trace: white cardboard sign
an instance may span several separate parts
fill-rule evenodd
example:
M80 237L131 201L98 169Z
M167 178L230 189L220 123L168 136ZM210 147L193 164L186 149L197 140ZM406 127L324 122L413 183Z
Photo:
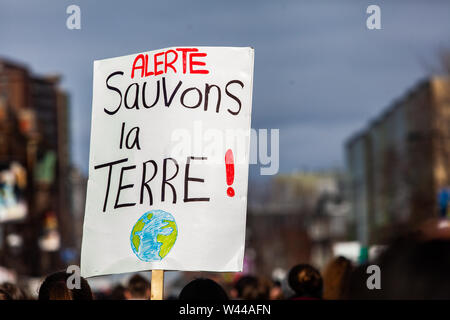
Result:
M241 271L243 266L247 197L250 128L252 100L254 50L250 48L220 47L175 47L103 60L94 61L92 117L88 186L81 256L81 273L83 277L156 269L194 271Z

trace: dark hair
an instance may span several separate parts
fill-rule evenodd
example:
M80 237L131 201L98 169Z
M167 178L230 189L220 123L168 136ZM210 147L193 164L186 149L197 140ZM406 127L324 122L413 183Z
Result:
M234 287L237 293L237 298L245 300L265 300L269 298L271 284L265 279L259 279L253 276L248 275L240 277L236 283Z
M23 290L21 290L18 286L14 284L9 282L6 282L1 285L0 286L0 290L3 292L7 293L11 300L25 300L28 298L27 297Z
M345 298L345 291L350 280L350 277L353 270L353 264L349 259L339 256L334 258L327 264L322 273L323 277L324 286L323 291L323 299L336 300Z
M6 290L0 288L0 300L13 300L12 298Z
M348 280L348 282L344 285L342 293L342 299L357 300L369 300L373 299L377 292L372 292L377 290L372 290L368 289L366 283L368 276L366 272L367 268L370 264L363 264L354 268L350 274Z
M200 278L201 279L196 279L187 284L182 290L179 296L179 300L186 300L209 301L224 301L228 300L228 296L222 287L214 281L210 279L206 279Z
M46 277L46 278L40 287L38 299L41 300L93 300L92 292L87 280L80 276L80 289L69 289L67 286L67 280L69 277L71 275L63 271L52 274Z
M238 298L242 298L243 296L244 290L249 287L256 287L258 283L257 278L253 276L247 275L240 277L236 282L234 286L235 290L236 290Z
M129 279L128 286L128 290L130 294L133 298L146 298L148 292L151 288L151 286L150 282L143 277L137 274L136 274Z
M423 240L410 238L409 241L399 241L389 246L376 263L382 271L381 284L382 290L370 290L378 292L375 298L388 299L450 299L450 278L449 274L450 266L450 241L446 239Z
M308 297L320 299L322 298L323 283L322 278L319 271L310 265L308 264L300 264L293 267L290 271L288 277L288 282L291 289L295 292L297 297Z
M124 300L126 299L125 294L126 289L125 288L123 285L119 284L115 286L112 291L110 297L111 300Z

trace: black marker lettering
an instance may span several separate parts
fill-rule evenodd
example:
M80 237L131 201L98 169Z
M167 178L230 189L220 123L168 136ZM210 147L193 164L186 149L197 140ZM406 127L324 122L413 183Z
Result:
M144 194L144 186L149 196L149 205L151 206L153 203L153 198L151 189L148 183L153 180L157 173L157 165L155 161L154 160L150 160L143 163L143 168L142 179L140 195L140 204L143 204ZM146 180L146 164L149 163L153 164L154 171L152 176L150 179Z
M139 87L138 83L132 83L127 89L125 93L125 97L124 102L126 108L129 109L135 109L133 108L139 109L138 103L139 91ZM135 95L134 96L134 102L132 106L129 106L128 103L128 96L129 90L133 87L137 88L134 91Z
M126 170L131 170L136 168L136 166L134 165L132 166L122 167L121 170L119 181L119 185L118 187L117 194L115 202L114 209L120 208L123 207L127 207L136 205L136 203L127 203L119 204L119 199L121 190L131 188L135 185L134 184L122 185L123 175Z
M157 83L157 90L156 97L154 101L151 105L147 105L146 102L145 98L145 94L147 82L146 81L143 85L142 92L142 99L143 105L145 108L149 108L154 107L159 100L160 92L160 80L158 80Z
M228 86L235 83L239 84L243 89L244 87L244 83L238 80L233 80L228 82L225 88L226 94L237 102L239 106L239 109L236 111L231 111L230 109L226 110L231 114L234 115L238 115L241 109L242 104L239 98L232 94L228 91Z
M117 71L109 75L107 79L106 80L106 84L107 88L118 93L120 97L120 101L118 106L117 107L114 111L110 111L105 108L104 109L105 112L110 115L114 115L120 108L122 103L122 95L121 91L117 88L113 86L109 85L108 81L114 76L119 74L122 75L125 73L121 71Z
M204 107L204 111L207 111L208 108L209 96L211 88L217 88L217 93L218 95L216 107L216 113L218 113L220 108L221 98L221 89L216 85L205 84L205 94Z
M201 198L191 198L187 195L189 194L188 189L188 185L189 181L195 182L199 182L203 183L205 179L198 178L194 178L189 176L190 165L190 161L193 160L207 160L207 157L192 157L192 156L187 158L185 171L184 190L184 202L205 201L210 201L210 198L205 198L207 197Z
M198 88L192 87L187 89L182 93L180 100L181 103L184 107L192 109L199 107L202 101L202 95L201 91ZM195 105L189 106L185 104L184 99L186 94L194 89L198 94L198 101Z
M176 93L180 87L182 83L182 81L179 81L178 84L172 93L168 101L167 94L165 77L162 78L163 82L163 88L164 100L165 106L169 107L172 102L173 99Z
M117 164L125 162L129 161L128 160L128 158L124 158L126 159L123 159L95 166L94 165L94 169L98 169L106 167L109 167L108 177L107 184L106 193L104 202L103 211L104 213L106 210L107 203L109 192L111 179L112 171L112 167Z
M163 177L161 191L161 201L165 201L165 185L167 184L171 187L173 195L173 202L175 205L177 199L176 195L176 191L174 187L171 183L167 182L175 178L178 173L179 169L179 166L176 160L172 158L165 158L163 162ZM170 160L174 163L176 167L176 171L171 178L167 179L166 177L167 171L167 161Z

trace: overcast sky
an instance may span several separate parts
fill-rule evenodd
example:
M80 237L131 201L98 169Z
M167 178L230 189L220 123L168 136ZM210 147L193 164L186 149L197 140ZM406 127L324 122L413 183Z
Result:
M450 0L342 1L330 0L294 1L206 1L147 1L44 1L0 0L0 55L27 64L36 74L59 73L63 75L63 86L71 95L72 159L87 173L88 164L92 89L92 65L94 60L152 50L172 46L252 46L255 50L255 77L254 82L252 128L280 128L280 171L285 172L304 169L317 169L343 165L343 142L430 72L427 66L437 60L437 51L441 48L450 48ZM380 5L382 30L367 30L366 25L366 7L371 4ZM75 3L81 7L81 30L67 30L66 25L66 7Z

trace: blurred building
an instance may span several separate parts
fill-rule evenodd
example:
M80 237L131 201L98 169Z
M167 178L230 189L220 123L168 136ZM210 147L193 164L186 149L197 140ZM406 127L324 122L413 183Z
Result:
M59 87L60 78L56 76L43 77L32 74L26 66L0 58L0 162L4 168L11 168L12 163L23 168L25 181L20 189L26 204L27 212L21 219L0 219L1 237L0 265L12 268L23 274L39 275L61 266L60 251L62 247L74 245L70 217L70 185L68 181L70 164L69 147L69 122L67 94ZM4 185L9 185L4 181L0 181Z
M450 83L447 77L433 77L421 83L413 89L408 94L388 108L365 129L348 140L346 144L346 157L350 180L350 196L352 208L352 221L357 233L357 238L364 247L382 242L398 232L401 227L408 229L431 217L438 217L439 211L438 195L449 188L450 181Z
M73 224L72 227L73 233L74 244L73 248L76 254L73 258L75 260L72 264L79 265L79 252L81 252L81 243L86 200L87 185L88 177L77 168L73 168L70 173L71 197L71 211Z
M287 271L293 266L300 263L311 263L320 268L332 256L332 245L336 242L347 238L347 217L348 205L343 199L341 186L342 177L338 172L330 171L328 172L301 172L290 174L280 174L273 178L264 200L250 202L247 219L246 262L248 263L250 272L269 276L276 270L282 270Z

